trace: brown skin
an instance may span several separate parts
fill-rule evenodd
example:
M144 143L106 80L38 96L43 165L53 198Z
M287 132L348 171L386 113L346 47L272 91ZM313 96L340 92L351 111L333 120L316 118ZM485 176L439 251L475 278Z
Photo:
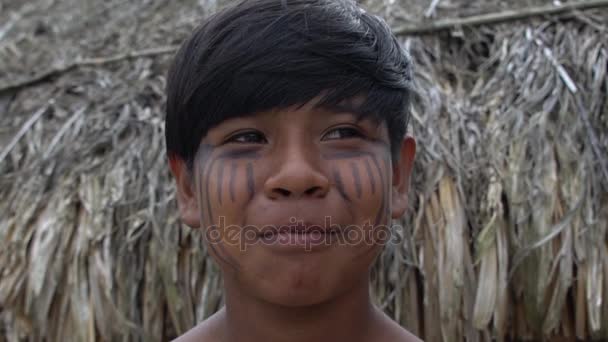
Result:
M189 172L183 160L171 156L170 166L177 183L177 196L181 219L192 228L204 227L207 237L214 228L221 238L206 242L210 253L222 269L226 307L175 341L278 341L419 341L416 337L398 325L373 305L369 293L369 272L384 243L375 236L372 240L359 239L340 244L333 234L329 244L311 249L285 248L260 243L262 227L290 225L294 218L308 226L324 226L326 216L343 231L347 225L356 225L363 232L380 229L392 219L402 217L407 207L407 195L416 147L414 139L408 136L402 141L398 160L391 160L387 126L366 120L357 121L354 113L336 112L315 108L312 102L302 107L227 120L210 130L202 142L193 173ZM237 234L240 230L226 229L249 226L253 235Z

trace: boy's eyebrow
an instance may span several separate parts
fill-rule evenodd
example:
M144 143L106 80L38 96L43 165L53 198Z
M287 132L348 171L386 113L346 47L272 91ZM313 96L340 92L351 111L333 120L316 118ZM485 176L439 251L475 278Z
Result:
M336 114L341 113L349 113L354 115L357 119L357 121L363 120L370 116L370 115L363 112L360 107L355 105L351 103L342 103L338 104L319 104L317 107Z
M371 113L363 111L359 105L351 102L335 104L319 104L317 107L325 110L332 113L337 114L350 114L354 117L356 122L358 123L369 120L376 125L380 125L381 121L375 116Z

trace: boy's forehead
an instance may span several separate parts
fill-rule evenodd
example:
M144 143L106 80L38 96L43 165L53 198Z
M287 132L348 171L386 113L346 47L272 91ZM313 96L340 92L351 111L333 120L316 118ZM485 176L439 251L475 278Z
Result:
M341 101L334 105L319 104L319 107L325 109L329 111L338 112L346 112L351 113L358 116L364 116L361 109L365 101L366 97L361 95L362 96L357 96L350 98L345 99Z
M311 127L317 124L329 123L344 119L358 123L372 125L374 130L379 130L378 133L383 136L388 134L388 128L384 122L374 115L363 113L361 107L365 102L365 96L357 96L342 100L336 103L324 103L324 97L320 95L304 103L254 112L244 113L240 115L236 115L222 121L210 128L202 141L209 139L213 140L216 134L223 134L225 130L241 128L243 124L251 124L253 129L256 125L259 129L263 126L286 125L303 125Z
M334 104L323 103L324 98L320 95L305 103L293 105L286 108L277 108L257 113L251 113L250 115L261 117L267 117L273 119L278 115L286 113L297 113L300 115L305 115L312 119L320 119L339 115L342 116L351 116L359 120L369 119L369 117L362 112L361 108L365 101L365 96L358 96L342 100Z

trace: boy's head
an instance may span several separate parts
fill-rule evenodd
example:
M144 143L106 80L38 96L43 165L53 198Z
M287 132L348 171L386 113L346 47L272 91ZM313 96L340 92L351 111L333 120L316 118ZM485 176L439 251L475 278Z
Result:
M177 182L181 220L193 227L204 227L210 252L222 267L227 287L241 289L259 298L282 305L303 305L321 302L348 290L348 284L364 279L386 236L386 226L392 218L401 216L406 208L408 183L415 151L414 139L405 138L412 75L410 61L384 21L363 11L353 2L345 0L246 0L207 19L182 46L169 73L167 91L166 138L171 170Z
M406 131L411 83L411 62L384 21L364 11L351 0L248 0L214 15L203 23L182 46L176 57L168 77L167 98L166 138L168 153L191 163L207 130L230 118L303 104L318 96L322 97L320 104L328 108L335 108L344 100L358 96L365 99L356 109L358 114L387 124L394 157Z

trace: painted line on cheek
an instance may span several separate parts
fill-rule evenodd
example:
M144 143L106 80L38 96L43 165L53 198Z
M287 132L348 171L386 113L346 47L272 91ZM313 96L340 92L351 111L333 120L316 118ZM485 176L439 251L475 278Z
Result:
M208 145L202 145L200 149L200 154L197 158L199 167L198 171L201 175L205 175L209 170L209 158L214 149ZM204 188L205 184L203 179L198 182L199 200L201 202L206 200L204 197ZM206 224L207 215L205 215L202 203L200 203L200 218L203 228L211 223Z
M375 155L370 154L376 169L380 177L382 189L381 205L376 216L375 220L375 224L373 229L377 229L382 221L383 217L388 214L390 209L388 203L388 176L383 172L379 162ZM375 250L376 244L372 244L359 254L354 257L353 260L365 257L377 251ZM383 156L382 160L384 168L387 168L387 161ZM373 176L371 172L371 166L368 170L368 174L370 175L370 179L373 183ZM366 158L366 164L369 165L369 164Z
M386 189L384 175L377 159L375 155L371 155L372 160L377 170L380 177L382 191L381 206L376 216L375 221L375 226L379 225L382 219L382 215L384 214L386 203Z
M253 168L252 163L248 163L246 169L247 181L247 185L249 193L250 198L248 199L250 200L254 197L255 185L254 181Z
M370 182L372 193L373 194L375 194L376 189L375 186L375 179L374 179L372 171L371 166L368 159L366 159L364 160L366 168L366 169Z
M218 174L218 186L217 191L218 201L221 206L222 204L222 195L224 168L224 160L221 160L220 162Z
M199 183L199 196L201 200L207 202L208 217L203 213L204 209L201 208L201 220L203 225L202 229L208 229L213 226L212 217L212 211L209 198L209 180L211 171L216 160L209 161L211 155L213 151L212 147L202 147L201 155L202 165L201 169L203 170L202 174L205 175L205 181ZM219 260L232 267L238 269L238 263L228 261L216 248L215 244L209 241L205 244L210 248L212 252ZM223 252L223 254L228 254L223 250L223 246L219 245ZM205 191L206 197L202 196ZM204 221L208 221L206 225ZM206 216L208 220L205 220Z
M346 201L351 202L351 200L346 193L344 187L341 176L339 172L339 171L334 168L333 171L333 176L334 176L337 188L340 194Z
M353 162L350 163L350 164L354 181L357 195L358 198L361 198L362 193L362 189L360 176L358 166Z
M235 269L239 269L238 263L235 262L224 249L223 242L219 242L217 245L218 249L216 249L215 243L210 242L206 245L208 245L218 259L227 265ZM207 169L206 190L206 197L207 207L209 215L209 223L207 229L210 227L217 227L214 229L221 229L218 227L214 226L212 219L213 215L209 193L209 187L210 175L213 169L213 166L218 159L216 159L211 162L208 171ZM222 163L219 171L221 172L223 167Z
M323 158L327 160L333 160L355 158L366 156L371 157L374 161L379 174L381 175L381 171L377 160L375 155L369 152L353 151L344 151L342 152L337 152L323 155ZM376 183L373 174L371 166L368 160L365 158L365 167L368 175L371 188L373 195L376 191ZM361 187L360 174L358 168L351 163L351 167L353 170L353 177L355 180L355 185L357 190L357 194L360 199L361 193Z
M207 205L208 213L209 221L210 219L209 225L213 225L213 213L212 211L210 198L209 191L210 178L212 170L214 165L218 159L214 159L208 164L210 164L208 169L205 175L206 179L205 180L205 196L204 200L205 200Z
M234 183L236 175L236 170L237 166L235 162L234 161L231 165L231 169L229 187L230 197L232 202L236 201L235 200L235 196Z

